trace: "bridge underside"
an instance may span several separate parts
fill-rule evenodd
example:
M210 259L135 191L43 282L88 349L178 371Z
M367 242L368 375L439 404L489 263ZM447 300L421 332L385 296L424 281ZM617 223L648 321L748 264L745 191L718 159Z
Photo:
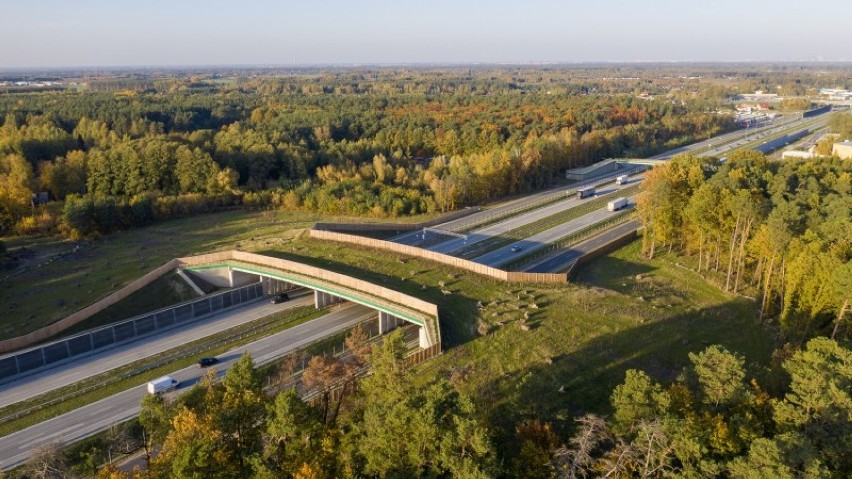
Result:
M419 347L426 350L438 343L429 332L423 318L417 318L404 311L404 307L394 308L379 304L378 298L374 300L356 296L343 291L310 283L301 279L287 278L284 272L259 271L252 269L229 265L212 265L201 267L192 267L186 268L203 277L208 282L220 287L236 287L259 282L263 285L263 293L270 296L304 288L313 290L315 308L320 309L348 301L364 305L376 309L378 313L378 328L379 334L383 334L407 322L417 325L419 329Z

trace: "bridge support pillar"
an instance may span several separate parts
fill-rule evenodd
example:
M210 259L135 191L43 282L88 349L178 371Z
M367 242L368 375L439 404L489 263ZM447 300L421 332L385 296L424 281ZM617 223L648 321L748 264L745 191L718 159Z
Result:
M322 291L314 290L315 302L315 306L317 309L321 309L327 306L343 302L343 299Z
M421 349L426 349L432 346L432 344L429 340L425 327L419 327L419 345Z
M260 275L236 270L229 267L227 270L227 282L229 287L239 287L244 286L261 281L263 279Z
M385 333L397 327L401 323L400 319L383 311L379 311L378 322L378 331L380 335Z
M264 294L269 295L274 295L278 294L283 293L296 288L296 285L274 278L262 276L262 282Z

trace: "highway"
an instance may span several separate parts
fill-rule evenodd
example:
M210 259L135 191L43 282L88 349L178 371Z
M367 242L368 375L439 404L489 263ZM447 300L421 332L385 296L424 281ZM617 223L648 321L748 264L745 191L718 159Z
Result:
M112 425L129 419L138 414L141 400L146 391L146 384L141 385L14 433L0 438L0 469L6 470L24 463L29 457L33 448L49 442L70 443L92 435ZM258 365L269 362L307 344L355 325L360 322L376 316L376 311L363 306L348 303L321 317L232 350L219 356L221 362L215 368L222 374L245 352L249 352ZM185 391L198 381L205 371L196 365L176 372L170 375L182 383L178 392Z
M641 225L640 221L632 220L626 223L613 227L590 239L561 250L524 269L525 272L542 273L560 272L565 271L581 257L621 237L625 234L631 231L636 231Z
M515 216L501 222L484 227L468 234L466 239L456 238L425 248L433 251L447 254L451 254L465 247L500 235L569 209L582 205L592 198L580 199L574 194L570 197L552 204ZM615 192L636 185L642 181L644 174L632 177L622 185L616 185L614 182L596 190L596 196L600 196Z
M99 374L169 350L199 339L210 336L238 325L265 317L275 312L313 304L313 295L306 292L291 300L280 304L270 304L268 298L216 314L206 319L168 330L90 356L82 357L71 362L47 369L3 385L0 391L0 407L4 407Z
M545 202L549 199L556 199L567 192L591 185L596 185L612 181L619 175L635 173L636 168L624 168L614 172L610 173L588 180L557 188L549 189L513 200L496 207L485 210L445 223L434 226L434 229L456 232L466 230L487 222L510 216L516 213L527 209L537 204ZM391 239L391 241L414 246L423 243L422 230L415 230ZM427 248L436 251L442 251L434 248Z
M801 127L798 131L807 128L812 129L826 127L831 116L826 113L817 117L791 122L765 130L745 138L707 150L699 155L703 157L712 156L720 156L753 143L759 140L769 141L783 132L792 128Z
M789 128L790 124L796 121L801 121L798 116L782 116L773 121L769 124L761 127L744 129L738 130L711 138L706 140L681 147L650 157L649 159L661 160L670 158L680 154L711 148L713 144L720 145L715 151L725 148L721 145L727 145L738 140L742 140L766 132L767 130L779 128L784 129ZM713 156L718 153L710 153L707 151L698 156ZM752 141L752 140L745 140L745 143Z
M474 228L478 225L508 217L511 219L470 232L466 239L447 235L445 240L430 244L426 249L447 254L451 254L467 246L530 223L554 213L572 207L568 201L558 201L558 195L585 186L610 181L616 176L630 172L623 169L597 178L563 187L550 189L507 202L498 206L432 227L436 230L443 230L456 233ZM739 130L714 137L710 139L668 151L652 157L650 159L665 160L682 153L699 152L699 156L720 156L761 139L768 138L797 126L814 128L826 123L831 115L826 114L813 118L801 119L800 115L790 115L779 117L764 126L743 130ZM423 231L417 230L400 235L390 240L406 245L419 246L438 233L426 233L426 239ZM518 213L553 199L557 203L523 214ZM510 218L517 213L516 218Z
M623 210L611 212L604 207L596 211L549 229L540 233L477 257L473 261L493 267L499 267L514 260L548 245L575 232L594 224L601 222ZM635 203L635 195L628 197L632 208Z
M649 159L668 159L679 154L693 152L697 150L701 150L698 156L706 157L723 155L737 149L761 139L769 139L773 136L797 126L813 129L823 127L827 124L832 115L825 113L816 117L802 119L799 115L792 115L781 117L766 126L741 130L721 135L696 143L668 151L652 157Z

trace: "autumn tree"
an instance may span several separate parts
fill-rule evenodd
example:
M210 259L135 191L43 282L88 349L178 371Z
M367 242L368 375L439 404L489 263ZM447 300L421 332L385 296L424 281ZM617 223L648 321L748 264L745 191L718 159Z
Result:
M224 439L222 431L216 428L213 418L198 415L187 408L180 408L172 422L172 428L156 458L152 462L151 470L155 477L164 477L188 479L200 479L214 477L241 477L235 464L223 448Z
M161 395L146 394L143 397L139 414L139 422L142 427L143 433L142 445L145 453L146 463L149 469L151 466L152 453L158 446L162 445L169 433L171 426L172 414L164 399Z
M467 477L486 477L492 471L494 456L487 430L473 418L473 403L467 398L460 395L444 382L437 382L423 389L414 386L410 371L406 370L401 360L405 347L402 332L398 330L386 336L381 346L375 349L372 356L373 374L362 382L363 408L357 412L358 420L353 425L353 430L345 439L350 442L353 456L349 460L355 463L363 463L364 474L381 476L413 476L439 474Z

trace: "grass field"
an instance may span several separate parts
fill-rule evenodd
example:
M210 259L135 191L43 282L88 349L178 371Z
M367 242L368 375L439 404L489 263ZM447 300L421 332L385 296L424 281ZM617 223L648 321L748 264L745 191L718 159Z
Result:
M127 230L96 241L75 242L46 238L2 238L11 252L26 246L34 254L11 270L0 271L0 297L0 340L30 332L58 320L112 292L175 257L238 248L247 250L275 246L317 221L357 221L350 218L333 218L301 212L259 211L231 211L169 221L143 228ZM423 221L422 217L412 217L402 221ZM100 323L89 321L87 328ZM21 270L19 274L8 275Z
M289 258L368 279L439 304L445 353L420 367L422 377L445 376L473 398L494 428L499 440L509 444L515 423L531 417L553 421L562 433L574 426L570 418L587 411L608 413L611 389L622 381L627 368L639 368L664 381L673 380L688 362L688 352L699 351L711 344L720 344L745 356L753 373L758 374L769 360L773 344L755 319L755 306L751 300L724 294L694 273L677 265L672 258L663 256L650 261L638 257L639 241L588 264L579 275L576 284L549 286L511 285L392 254L378 254L368 249L348 246L344 253L338 244L300 238L283 248L265 249L262 253ZM451 296L442 295L441 288L453 291Z
M688 361L687 353L700 350L711 344L721 344L744 355L753 373L759 373L768 361L773 343L755 319L755 305L750 299L724 294L693 272L678 265L675 258L662 255L650 261L640 257L638 241L584 266L573 285L540 285L508 284L418 259L371 249L309 239L303 229L316 219L307 214L230 212L177 221L116 235L85 247L80 252L21 275L34 283L23 285L17 280L0 284L4 302L12 299L17 305L10 320L3 314L6 335L20 318L35 315L31 322L42 321L56 307L55 298L77 298L82 306L172 257L233 247L286 258L356 276L439 304L444 354L420 366L417 375L425 380L439 376L447 378L473 398L501 444L510 446L515 423L533 417L553 422L563 434L573 426L572 418L585 411L608 413L611 389L623 380L625 369L639 368L662 380L673 380ZM74 296L78 291L90 291L87 295Z
M165 275L119 302L62 332L61 336L71 335L95 327L129 318L172 305L198 297L198 295L177 273L173 272Z

